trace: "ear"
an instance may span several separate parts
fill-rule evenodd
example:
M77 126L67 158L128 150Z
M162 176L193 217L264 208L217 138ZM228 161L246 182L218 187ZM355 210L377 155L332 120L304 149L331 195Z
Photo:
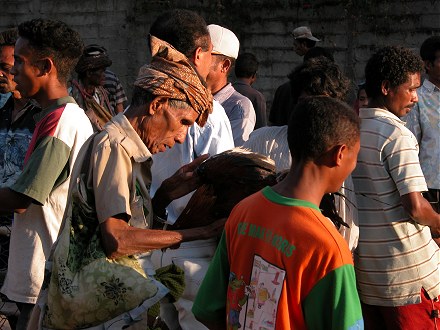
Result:
M194 52L192 56L192 61L196 67L200 66L200 65L203 61L203 55L204 52L201 47L197 47L197 48Z
M228 72L232 65L232 62L227 58L225 59L224 59L221 65L221 71L224 72Z
M343 145L338 145L334 146L331 150L332 160L333 166L341 166L341 165L343 161L348 147L347 148L346 144L341 144Z
M386 96L389 92L391 88L390 87L390 82L388 80L384 80L383 82L382 80L381 86L381 90L382 94Z
M51 73L54 68L55 67L52 59L50 58L42 58L44 59L39 60L37 66L40 72L40 75L43 76Z
M156 96L151 102L148 108L148 114L152 116L156 114L157 113L161 113L164 109L164 108L168 103L169 98L168 97L160 96Z

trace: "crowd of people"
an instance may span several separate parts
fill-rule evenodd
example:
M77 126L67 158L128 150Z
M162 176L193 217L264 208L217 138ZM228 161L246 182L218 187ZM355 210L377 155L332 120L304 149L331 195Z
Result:
M140 67L129 103L118 77L108 68L113 64L105 47L95 44L85 45L81 36L64 22L39 18L20 23L17 27L0 33L0 92L4 101L0 109L0 221L11 228L7 273L0 291L3 300L16 303L20 314L7 316L12 329L173 329L439 329L440 318L440 36L431 36L421 43L420 55L402 45L379 48L370 58L365 68L365 81L358 85L356 104L347 104L352 82L345 76L328 49L316 46L319 41L309 27L301 26L292 31L293 50L304 59L288 76L288 81L277 88L268 114L264 95L251 86L257 78L259 62L254 54L240 51L240 41L232 30L216 24L207 24L201 16L190 10L174 9L157 16L150 28L148 38L151 61ZM224 161L225 151L228 157L247 157L259 167L263 163L279 174L260 191L239 194L226 188L221 196L213 194L204 163L209 157L226 176L238 163ZM183 227L181 219L228 197L234 201L233 210L211 212L210 221L190 218ZM244 178L249 168L233 178L241 185L251 185ZM250 179L262 183L262 175Z

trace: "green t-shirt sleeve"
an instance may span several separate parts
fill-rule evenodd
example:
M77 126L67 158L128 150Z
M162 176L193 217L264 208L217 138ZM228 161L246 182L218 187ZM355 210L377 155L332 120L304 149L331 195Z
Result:
M303 303L303 309L305 321L308 329L324 330L336 329L340 330L355 329L363 329L364 327L360 303L357 291L354 270L352 265L347 264L336 269L330 272L315 285L306 298Z
M65 181L69 176L70 171L69 164L69 160L71 148L61 140L50 136L46 136L41 139L29 158L15 184L10 187L14 191L21 193L31 198L41 205L44 204L51 191Z
M230 268L228 258L225 232L223 232L221 239L202 283L200 287L192 308L192 311L197 318L205 320L226 322L226 302Z

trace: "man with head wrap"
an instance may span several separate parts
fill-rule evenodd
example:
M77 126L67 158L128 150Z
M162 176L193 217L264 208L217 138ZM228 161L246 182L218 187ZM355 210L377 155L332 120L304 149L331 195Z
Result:
M151 180L151 155L183 142L189 126L196 122L203 127L212 108L212 95L203 85L187 58L167 43L151 36L152 63L141 68L134 87L132 103L126 111L115 116L104 126L103 131L92 136L82 149L73 171L68 204L59 238L51 253L47 288L40 297L39 305L44 311L43 326L52 329L62 327L71 329L86 328L103 329L110 324L117 324L119 329L141 319L151 307L170 291L153 277L154 271L150 264L150 250L173 246L185 241L218 235L222 229L224 221L219 221L208 227L177 231L150 230L155 215L163 212L162 208L174 199L186 194L198 187L199 181L193 170L207 157L201 157L180 169L157 190L154 200L150 198L148 190ZM173 291L169 293L178 297Z
M104 125L115 113L109 101L108 93L103 86L105 79L105 71L107 67L111 66L112 62L108 56L105 48L96 44L92 44L85 47L84 51L75 68L78 75L78 80L73 80L71 94L78 104L85 112L89 118L93 126L95 131L101 131Z

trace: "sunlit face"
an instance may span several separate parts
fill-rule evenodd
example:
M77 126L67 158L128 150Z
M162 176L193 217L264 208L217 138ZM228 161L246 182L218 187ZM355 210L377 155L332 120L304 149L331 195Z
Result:
M20 37L17 41L15 46L14 57L14 65L11 71L14 77L13 79L17 84L17 89L23 97L30 98L34 97L40 90L40 83L38 77L41 71L34 65L33 50L29 43L27 39Z
M214 86L219 79L222 74L221 69L222 71L222 63L223 63L222 59L224 58L223 55L213 54L212 55L212 59L209 70L206 80L208 88L212 90Z
M197 73L205 80L207 79L208 74L210 70L212 59L212 54L211 54L213 46L211 42L210 41L209 47L207 51L203 51L203 49L199 54L200 58L198 62L197 61L196 69Z
M420 88L420 73L416 73L412 74L409 74L406 82L398 86L389 89L387 95L385 95L385 105L388 110L394 114L399 117L403 117L410 112L414 105L418 100L417 92L416 91L419 86Z
M14 64L14 46L4 46L0 48L0 93L8 93L14 91L16 88L16 84L13 80L13 76L11 73L12 68Z
M145 120L141 128L144 133L140 135L150 152L153 154L164 151L168 148L172 148L177 143L183 143L187 134L188 127L193 125L198 116L197 112L188 108L184 109L170 107L168 102L161 107L161 110L158 111L147 120Z
M368 98L365 89L360 89L358 95L358 100L359 108L364 108L368 107Z

